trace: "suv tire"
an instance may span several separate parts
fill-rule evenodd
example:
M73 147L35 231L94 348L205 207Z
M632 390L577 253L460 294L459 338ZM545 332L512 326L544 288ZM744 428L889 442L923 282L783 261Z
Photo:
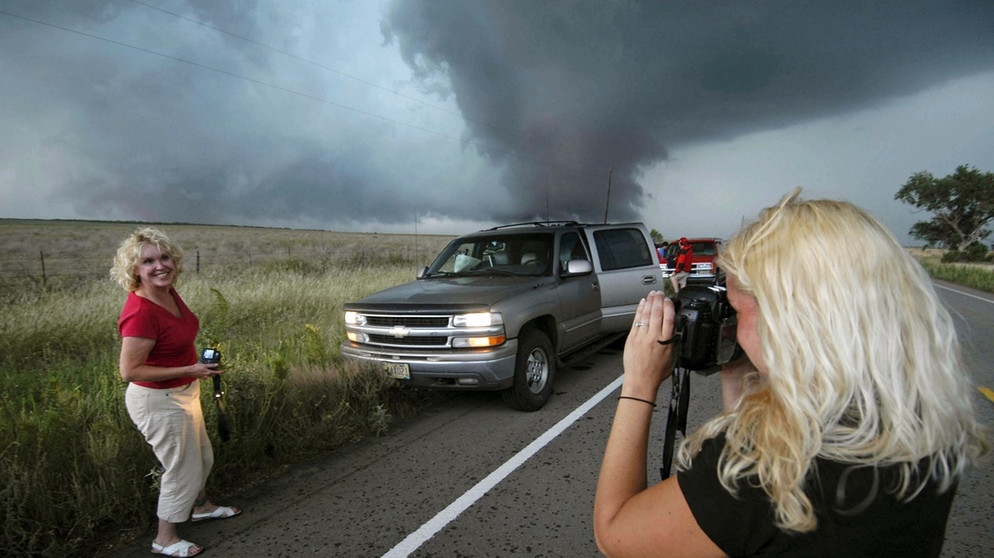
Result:
M513 386L505 390L502 395L505 403L512 408L523 411L535 411L543 407L550 397L557 364L556 357L551 343L547 335L540 330L529 328L523 332L519 339L519 344L515 368Z

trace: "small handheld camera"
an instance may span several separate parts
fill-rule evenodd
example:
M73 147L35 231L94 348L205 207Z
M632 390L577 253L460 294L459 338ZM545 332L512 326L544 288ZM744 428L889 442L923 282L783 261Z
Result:
M220 364L221 360L221 353L216 349L208 347L201 350L200 361L205 364Z

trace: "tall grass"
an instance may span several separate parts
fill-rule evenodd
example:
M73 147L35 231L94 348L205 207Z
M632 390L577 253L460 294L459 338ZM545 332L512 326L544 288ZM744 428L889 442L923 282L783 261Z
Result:
M178 291L202 322L198 345L218 345L223 355L226 410L233 427L233 439L222 444L216 437L216 417L209 382L202 385L202 403L217 457L208 489L216 495L231 494L293 462L387 430L392 420L411 415L437 394L399 389L381 374L342 362L338 348L343 336L341 304L413 278L415 268L425 261L400 248L409 238L305 232L279 231L282 244L267 245L262 233L246 238L234 254L250 244L258 256L253 264L233 258L229 264L202 265L200 274L188 270L179 278ZM159 471L154 456L126 413L117 362L120 344L115 324L126 293L104 277L118 239L110 245L97 233L75 238L55 232L45 243L75 243L76 254L98 254L105 263L102 277L82 278L56 286L33 283L5 289L0 334L0 527L5 555L65 556L91 552L148 531L153 524ZM221 253L211 235L229 234L231 228L203 229L197 228L200 249ZM174 239L183 238L186 227L162 226ZM114 234L121 238L134 227L111 224ZM425 259L448 239L433 238Z
M933 278L946 281L985 292L994 293L994 265L988 264L945 263L941 261L944 250L933 249L927 250L919 250L915 249L910 252Z
M957 264L942 264L922 263L932 277L986 292L994 293L994 271L986 267Z

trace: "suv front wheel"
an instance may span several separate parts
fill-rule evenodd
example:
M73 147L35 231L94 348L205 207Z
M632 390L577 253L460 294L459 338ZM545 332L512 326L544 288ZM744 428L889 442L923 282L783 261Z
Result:
M556 368L556 359L551 342L546 334L536 329L528 329L520 336L514 376L514 385L503 392L504 401L508 406L521 411L535 411L543 407L550 397Z

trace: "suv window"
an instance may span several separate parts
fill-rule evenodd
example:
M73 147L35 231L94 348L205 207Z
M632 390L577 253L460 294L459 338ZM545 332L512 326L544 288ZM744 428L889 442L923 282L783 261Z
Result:
M642 234L640 230L632 228L630 229L611 229L594 231L594 236L599 256L601 268L606 271L651 265L655 263Z
M560 240L560 270L566 270L569 261L574 260L589 260L583 243L579 234L575 232L568 232L563 234Z
M491 235L458 238L450 243L439 255L426 273L427 276L440 275L458 275L495 273L521 275L546 275L551 268L550 261L554 236L548 233L536 234L509 234L497 232Z

